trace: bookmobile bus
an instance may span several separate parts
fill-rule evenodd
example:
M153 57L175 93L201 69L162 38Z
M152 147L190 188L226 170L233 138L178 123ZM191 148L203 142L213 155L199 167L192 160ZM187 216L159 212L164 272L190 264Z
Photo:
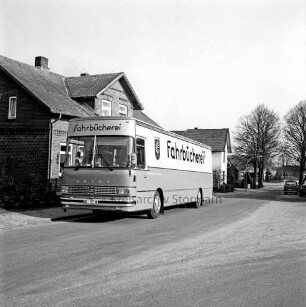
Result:
M105 211L132 212L147 213L149 218L156 218L163 211L165 207L187 203L193 203L196 208L201 206L204 198L212 197L212 160L210 147L133 118L123 117L89 117L74 119L69 122L66 157L62 180L61 201L64 209L89 209L98 215Z

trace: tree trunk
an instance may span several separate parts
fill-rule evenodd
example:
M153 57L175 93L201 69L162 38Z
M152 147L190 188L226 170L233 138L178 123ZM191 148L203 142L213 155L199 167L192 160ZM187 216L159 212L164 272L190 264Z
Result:
M261 166L259 166L258 179L258 188L262 188L262 174L263 172Z
M254 176L253 187L251 188L256 189L256 185L257 171L257 160L255 157L254 162Z
M261 161L259 167L259 173L258 182L258 186L259 188L263 188L263 181L264 169L264 165L263 161Z
M302 158L301 161L299 169L299 184L300 186L303 182L303 173L305 169L305 165L306 159L304 158Z

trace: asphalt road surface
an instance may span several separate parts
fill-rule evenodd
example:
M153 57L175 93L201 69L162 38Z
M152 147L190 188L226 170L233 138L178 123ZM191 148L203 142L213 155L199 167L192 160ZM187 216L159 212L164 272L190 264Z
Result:
M306 231L305 227L306 199L302 200L296 196L281 197L279 191L270 191L247 196L238 196L222 199L222 203L207 204L199 209L187 208L177 208L166 210L165 215L155 220L150 220L143 216L98 218L93 216L22 229L9 230L1 234L1 279L0 306L161 306L306 306L306 270L305 261Z

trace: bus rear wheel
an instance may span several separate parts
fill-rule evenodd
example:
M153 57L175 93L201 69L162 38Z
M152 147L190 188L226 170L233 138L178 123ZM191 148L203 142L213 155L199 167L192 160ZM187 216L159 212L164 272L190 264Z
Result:
M152 219L154 219L158 217L161 211L162 206L162 202L160 194L158 191L155 191L155 193L153 199L153 204L152 208L148 211L147 216Z
M200 208L198 207L202 206L203 199L202 194L202 193L201 189L198 189L198 190L195 203L194 207L196 208Z

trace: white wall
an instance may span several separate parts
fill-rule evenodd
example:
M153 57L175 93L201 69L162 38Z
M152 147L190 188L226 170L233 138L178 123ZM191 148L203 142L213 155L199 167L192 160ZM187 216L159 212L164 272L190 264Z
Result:
M213 169L218 168L220 168L221 172L221 179L224 171L225 173L225 178L224 183L228 182L227 181L227 146L225 146L225 152L213 152L212 155L212 163ZM225 159L224 157L225 154Z

